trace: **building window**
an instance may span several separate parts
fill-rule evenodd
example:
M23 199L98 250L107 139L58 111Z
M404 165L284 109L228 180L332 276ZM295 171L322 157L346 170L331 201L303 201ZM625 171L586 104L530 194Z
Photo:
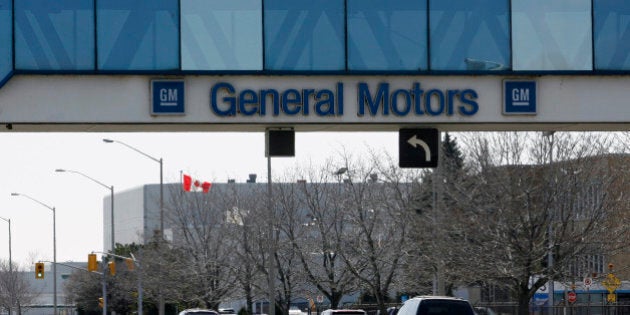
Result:
M22 70L94 70L95 59L94 48L94 13L93 0L21 0L15 2L15 68Z
M98 69L123 71L128 70L174 70L179 69L179 4L177 0L153 0L149 1L131 0L108 0L106 1L97 1L97 27Z
M510 57L509 0L454 0L450 1L436 0L430 0L430 10L431 70L463 70L484 71L509 70L511 66Z
M512 0L512 37L513 67L514 71L523 70L592 70L592 45L591 0Z
M571 276L580 278L594 274L604 274L606 270L605 255L599 254L588 254L574 257L569 263L569 271Z
M13 69L12 42L12 0L0 0L0 88L9 77Z
M630 2L614 0L598 0L593 2L594 12L594 35L595 57L595 68L598 70L630 70Z
M426 0L348 0L348 69L353 70L427 70L427 23Z
M262 9L260 0L240 0L218 1L196 0L181 0L181 24L182 70L262 70Z
M345 70L345 49L344 0L265 0L264 7L265 70L313 70L318 71Z

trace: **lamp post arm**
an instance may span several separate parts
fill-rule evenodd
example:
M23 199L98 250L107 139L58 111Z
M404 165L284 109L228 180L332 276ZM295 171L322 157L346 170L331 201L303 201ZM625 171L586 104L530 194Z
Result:
M112 186L107 185L89 176L88 175L78 171L74 170L60 169L55 170L58 172L64 172L77 174L82 176L94 182L107 189L111 189Z
M123 142L118 140L114 140L104 139L104 142L113 142L118 143L140 154L156 162L160 163L160 159L158 159L134 147Z
M38 200L31 197L25 194L19 193L11 193L12 196L21 196L31 200L53 211L54 213L55 209L55 208L43 203Z

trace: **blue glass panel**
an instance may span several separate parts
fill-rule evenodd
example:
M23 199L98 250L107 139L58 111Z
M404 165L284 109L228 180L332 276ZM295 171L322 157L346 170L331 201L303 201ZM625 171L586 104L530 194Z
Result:
M591 0L512 0L512 36L513 70L592 70L592 45Z
M630 70L630 2L626 1L612 0L598 0L594 2L594 12L595 68L599 70Z
M15 43L16 56L15 63L16 69L29 70L93 70L95 62L94 47L94 23L93 0L60 0L56 1L44 0L21 0L15 2L15 22L16 26Z
M345 64L344 0L265 0L264 6L265 62L265 68L273 70L345 70Z
M260 0L238 0L218 1L196 0L181 0L181 12L182 70L262 70L262 4Z
M432 70L469 70L480 71L505 70L511 68L509 33L509 0L430 0L430 29L431 47L430 62Z
M179 12L177 0L106 0L97 2L97 22L98 68L104 70L172 70L179 69Z
M7 81L13 69L12 42L12 0L0 0L0 87Z
M348 0L348 69L353 70L414 70L427 69L427 63L426 0Z

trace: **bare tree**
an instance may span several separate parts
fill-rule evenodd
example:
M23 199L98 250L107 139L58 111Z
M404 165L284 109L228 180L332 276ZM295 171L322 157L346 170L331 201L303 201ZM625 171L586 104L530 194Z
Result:
M409 222L406 215L411 211L412 199L411 189L407 189L408 181L403 179L403 173L395 165L390 158L373 155L369 161L356 160L348 156L342 157L344 167L347 171L341 190L343 197L338 203L343 212L345 224L337 237L343 240L343 245L338 248L340 254L352 273L360 282L363 288L374 297L382 313L386 311L385 303L389 301L391 287L402 264L402 260L407 249Z
M228 209L228 220L231 224L231 228L226 237L232 237L236 243L233 249L232 264L240 290L234 291L232 297L244 297L248 313L253 315L254 311L252 307L256 298L264 296L267 289L267 254L267 239L266 235L268 228L265 223L267 204L261 201L267 199L267 190L260 185L230 183L223 195L224 204L232 206Z
M627 161L627 156L620 157L607 155L608 139L580 134L559 133L546 135L527 133L497 133L493 134L476 134L468 137L471 156L469 161L474 168L468 179L474 181L474 186L469 185L466 194L458 195L461 208L467 210L467 215L452 218L459 219L463 244L470 258L478 262L470 272L476 274L482 279L491 279L499 283L505 283L519 303L519 314L527 314L529 303L535 292L550 280L559 280L564 274L565 267L579 255L598 254L593 252L594 248L602 249L602 240L619 237L609 234L611 217L618 204L614 192L627 191L628 187L615 187L620 173L607 165L609 161L621 158ZM473 258L470 253L478 253Z
M331 168L334 163L326 163L327 167L311 167L305 176L296 172L290 182L301 181L286 187L294 187L292 194L296 200L295 209L284 209L290 211L292 224L285 229L285 233L299 258L301 266L302 281L309 284L302 289L312 300L314 295L322 295L326 297L332 308L337 308L344 294L357 291L357 282L347 266L342 259L338 249L343 245L343 239L339 237L345 224L343 212L339 206L341 191L341 186L334 174L340 172Z
M432 292L439 295L452 295L455 287L467 285L475 279L468 276L475 276L465 272L470 267L470 262L466 259L467 255L460 250L462 241L465 236L454 217L465 216L464 206L457 202L461 195L467 193L470 182L466 180L467 171L464 162L464 157L455 138L445 133L440 148L440 162L437 168L423 171L410 182L416 183L413 187L415 193L414 200L415 215L411 218L413 222L412 237L416 245L410 254L414 263L407 267L411 284L407 284L409 289L418 291L422 293Z
M232 239L224 236L228 234L230 223L226 222L226 215L231 206L224 204L217 189L212 189L207 193L187 193L177 187L170 192L171 199L168 205L168 218L174 233L173 238L172 251L177 254L173 257L175 263L169 267L169 273L177 276L171 281L174 297L181 301L185 301L191 305L217 309L222 299L230 294L233 289L236 278L230 257L233 255L236 242Z
M26 278L25 269L13 262L10 269L8 260L2 260L0 263L0 306L11 313L11 310L15 310L17 314L21 314L23 306L32 304L40 294L36 289L32 288Z

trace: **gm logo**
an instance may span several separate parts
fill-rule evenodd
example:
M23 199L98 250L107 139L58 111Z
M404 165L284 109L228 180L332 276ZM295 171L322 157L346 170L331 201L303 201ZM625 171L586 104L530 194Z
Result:
M514 80L505 80L503 85L504 99L503 114L510 115L516 115L520 114L535 115L537 112L537 88L536 81Z
M151 83L151 115L182 115L185 113L184 104L184 80L152 80Z

